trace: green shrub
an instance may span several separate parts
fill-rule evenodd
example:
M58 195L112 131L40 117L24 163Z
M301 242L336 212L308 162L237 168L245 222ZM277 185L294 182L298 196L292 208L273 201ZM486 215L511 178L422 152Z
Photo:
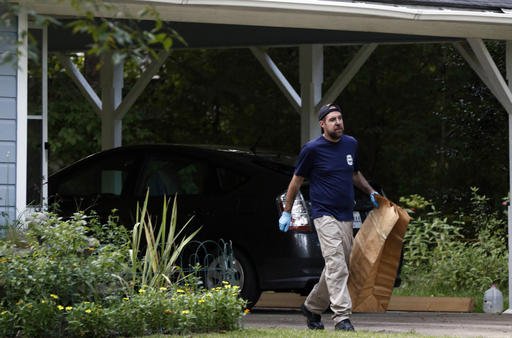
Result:
M111 322L109 316L109 309L104 309L101 304L97 304L93 302L84 302L64 308L67 322L65 336L70 337L105 337L111 334L111 327L114 323ZM127 321L126 317L122 320Z
M464 292L468 295L480 295L494 282L501 289L506 291L508 278L507 273L507 262L508 256L506 234L506 222L503 213L491 210L488 205L488 199L478 194L478 189L472 188L471 192L472 196L470 202L472 211L468 213L458 212L449 219L442 216L428 200L417 212L420 216L412 220L406 233L404 241L404 264L402 268L402 277L404 281L404 287L414 289L425 294L450 295L457 293ZM400 199L408 208L422 198L418 196ZM465 231L466 228L476 229L474 231Z
M15 320L14 313L11 311L2 307L0 307L0 337L7 337L14 336L16 332L16 330L14 326Z
M109 309L109 315L113 328L113 334L121 336L142 336L146 332L145 315L146 308L138 306L137 302L132 302L129 297L125 297L120 301L113 304Z
M138 293L117 303L112 305L108 314L111 323L115 323L112 328L114 333L121 336L151 334L185 334L195 332L204 332L224 330L232 330L240 328L240 320L245 302L238 297L238 287L226 283L222 286L209 290L198 290L173 286L170 290L164 287L156 288L151 287L140 289ZM127 322L126 318L131 318Z
M194 235L182 236L176 227L176 199L170 217L167 223L167 200L164 204L164 216L155 235L150 218L146 213L147 199L141 210L141 216L131 236L124 228L117 226L115 218L110 218L107 224L101 224L96 217L77 213L68 220L64 220L51 213L38 213L27 219L26 230L19 226L15 241L6 239L0 243L0 336L53 337L78 337L139 336L147 334L177 334L238 329L245 301L239 298L239 288L226 283L212 290L202 289L194 276L184 276L176 263L180 252ZM140 245L141 237L146 239L145 245ZM139 251L143 246L146 250L139 255ZM106 244L98 239L111 242Z
M25 234L25 246L29 249L21 249L9 242L3 243L0 247L0 252L3 262L0 266L0 284L3 303L14 304L21 300L39 300L54 294L59 296L61 304L67 305L84 301L97 301L113 296L120 296L121 283L113 274L124 275L128 270L126 262L128 251L119 249L111 245L100 245L99 241L87 235L88 230L87 223L88 218L82 214L76 214L70 219L65 221L50 213L46 213L30 219L27 224L27 230Z
M53 337L62 336L62 328L64 316L64 306L58 304L50 296L49 298L38 300L30 300L26 301L22 300L18 301L13 311L15 315L13 319L15 328L22 331L24 336L29 337Z

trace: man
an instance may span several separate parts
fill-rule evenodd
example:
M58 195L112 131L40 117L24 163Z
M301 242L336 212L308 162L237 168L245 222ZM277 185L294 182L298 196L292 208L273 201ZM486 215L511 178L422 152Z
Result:
M325 264L318 283L314 286L301 308L307 319L308 329L324 329L320 315L330 306L335 324L335 330L355 331L350 319L352 305L347 285L349 271L348 266L353 238L353 229L354 185L369 194L374 206L379 207L374 197L377 192L372 188L359 170L357 160L357 142L355 138L344 134L344 125L340 108L333 103L322 107L318 113L319 123L323 133L320 137L310 141L304 145L297 160L295 171L287 190L284 210L279 220L280 231L287 231L291 221L290 211L296 196L305 178L309 179L311 211Z

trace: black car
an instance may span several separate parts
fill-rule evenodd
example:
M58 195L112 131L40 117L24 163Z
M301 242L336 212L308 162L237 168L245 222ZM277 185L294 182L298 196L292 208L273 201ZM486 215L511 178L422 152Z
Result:
M106 217L117 208L121 223L129 227L135 223L137 202L143 201L149 187L149 213L157 216L161 211L163 196L178 196L178 224L183 224L194 215L191 230L201 226L197 240L231 241L242 294L253 306L263 290L304 292L310 289L319 278L324 264L317 236L310 222L285 233L278 231L279 210L275 201L287 187L293 172L290 159L268 154L255 154L249 151L209 146L165 145L142 145L115 148L89 156L51 175L49 181L50 201L58 202L59 208L64 216L89 208L94 209L100 217ZM363 220L367 212L372 209L367 196L356 192L360 200L356 205L356 216ZM302 191L307 197L307 183ZM360 223L355 221L355 232Z

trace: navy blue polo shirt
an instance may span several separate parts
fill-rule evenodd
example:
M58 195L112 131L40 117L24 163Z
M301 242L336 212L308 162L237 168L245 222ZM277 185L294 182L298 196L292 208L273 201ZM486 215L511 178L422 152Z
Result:
M295 174L309 179L310 198L312 209L312 219L328 215L332 216L340 221L353 221L354 196L353 179L353 173L359 170L357 163L357 139L347 135L342 135L341 139L337 142L333 142L329 141L322 136L310 141L303 146L296 163Z

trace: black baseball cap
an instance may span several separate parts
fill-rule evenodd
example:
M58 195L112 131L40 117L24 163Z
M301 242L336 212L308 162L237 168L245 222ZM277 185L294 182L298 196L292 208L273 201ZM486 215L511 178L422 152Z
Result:
M321 107L318 113L318 119L319 121L323 119L325 116L331 112L337 111L341 113L341 109L340 108L337 104L331 104L333 103L329 104L328 104Z

